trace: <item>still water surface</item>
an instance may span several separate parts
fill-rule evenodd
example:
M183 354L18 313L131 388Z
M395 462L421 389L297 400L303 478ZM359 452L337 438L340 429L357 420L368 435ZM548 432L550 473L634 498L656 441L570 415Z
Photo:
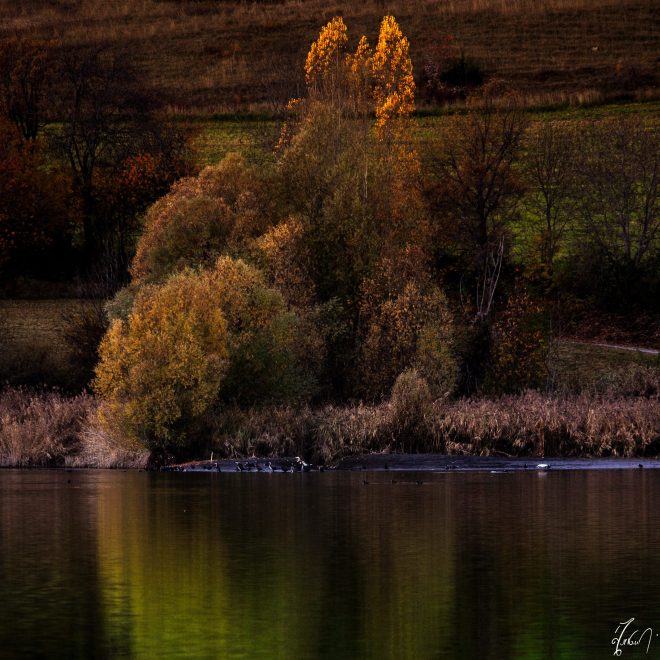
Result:
M636 616L636 625L654 630L650 648L624 648L622 658L660 657L660 564L660 471L615 470L542 473L448 473L415 475L379 473L241 474L169 474L125 472L2 471L0 477L0 658L498 658L602 658L613 656L612 640L617 623Z

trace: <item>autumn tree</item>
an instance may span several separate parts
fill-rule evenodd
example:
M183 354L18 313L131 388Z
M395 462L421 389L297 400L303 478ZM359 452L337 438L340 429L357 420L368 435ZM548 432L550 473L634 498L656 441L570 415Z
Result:
M16 37L12 37L0 43L0 110L17 126L24 140L35 140L45 120L44 113L49 102L48 93L52 77L54 44Z
M660 252L660 219L658 185L660 174L660 131L657 126L638 118L622 118L615 120L586 125L581 131L578 185L576 199L582 230L582 244L576 252L594 264L593 284L612 299L611 303L628 308L639 289L641 295L637 302L649 296L640 289L641 282L655 276Z
M318 40L312 45L305 64L308 96L292 104L292 115L280 144L280 169L286 188L290 214L300 228L301 263L305 265L319 304L338 303L334 308L339 325L328 351L331 361L328 371L340 391L345 386L357 346L358 301L361 284L384 254L423 240L426 228L423 202L416 184L421 171L417 153L410 147L405 120L414 107L414 86L407 42L392 16L382 22L378 43L372 51L365 36L360 38L355 50L349 49L348 31L341 18L334 19L322 29Z
M228 365L227 326L209 278L190 272L177 274L161 287L145 287L137 298L127 321L115 320L102 342L94 387L105 406L103 413L105 423L116 427L128 437L142 442L151 448L179 444L185 441L185 432L215 401Z
M295 104L295 118L281 147L281 170L288 187L291 210L302 225L311 254L313 276L320 298L354 298L361 279L369 270L385 245L412 243L423 227L422 204L413 182L421 173L417 155L407 145L403 133L399 145L382 140L382 131L388 122L407 116L413 108L414 90L407 41L391 16L382 22L378 44L373 54L365 37L360 38L355 52L349 52L347 30L341 18L336 18L323 28L318 40L312 44L305 66L309 97ZM373 126L369 116L374 111L377 116L377 127Z
M153 204L146 213L144 230L137 245L136 253L131 266L133 284L163 281L168 275L188 267L211 267L222 254L239 255L247 251L250 240L257 238L268 226L273 214L271 190L266 181L268 174L248 165L243 158L235 154L229 154L220 163L206 168L197 176L184 178L178 181L167 194Z
M457 374L457 366L453 351L454 332L453 319L448 302L441 288L433 281L428 264L428 260L420 249L408 247L401 254L385 257L380 261L373 276L363 281L360 300L360 329L359 374L362 392L370 399L378 399L389 392L398 376L409 369L416 369L418 374L425 379L435 396L447 395L454 390Z
M577 136L569 127L547 122L531 131L526 144L527 152L523 162L529 190L525 200L525 208L535 230L535 238L538 242L538 258L542 266L544 276L550 283L553 279L555 259L565 239L567 230L575 212L576 192L575 179L576 181Z
M347 72L346 49L348 42L348 30L341 17L334 17L320 32L319 37L311 46L305 62L305 78L309 97L315 100L319 99L342 108L347 90Z
M409 43L393 16L385 16L381 24L378 42L372 58L372 69L374 80L374 94L376 121L378 128L382 129L395 118L409 116L414 109L414 102L415 86L411 59L409 53Z
M318 101L340 110L339 121L343 117L366 117L371 113L375 113L377 129L381 130L397 118L409 116L414 109L415 86L409 50L409 43L393 16L385 16L382 21L376 46L373 51L364 35L359 40L355 52L348 51L348 30L341 17L333 18L321 31L318 39L312 44L305 63L305 77L307 85L307 103Z
M134 218L148 204L165 191L171 182L188 171L190 166L186 158L184 141L174 128L157 120L152 113L152 99L140 88L136 74L126 55L100 46L62 51L58 63L58 72L62 85L57 107L64 126L52 138L54 149L69 166L74 188L81 202L82 216L82 252L86 268L101 258L117 263L118 273L127 268L129 255L129 236L135 229ZM138 189L142 194L138 199L134 196Z
M310 275L309 257L304 240L304 230L301 220L295 216L291 216L284 221L272 227L256 240L257 254L256 258L277 288L281 291L289 305L299 310L309 309L313 305L316 298L316 291L314 283Z
M248 405L305 399L312 392L314 375L303 361L306 344L296 315L289 311L280 293L268 285L263 274L256 268L239 259L221 256L212 268L195 271L188 269L176 272L159 284L143 284L137 288L126 319L116 318L102 341L94 388L106 404L106 423L118 425L120 429L151 447L184 443L187 426L201 423L201 416L212 408L229 403Z
M268 284L262 271L240 259L222 256L208 273L215 298L219 303L227 322L228 337L229 367L220 395L223 400L248 405L286 401L291 402L303 400L312 393L316 374L309 367L315 363L313 357L306 354L308 340L300 333L304 329L297 314L288 310L282 294Z

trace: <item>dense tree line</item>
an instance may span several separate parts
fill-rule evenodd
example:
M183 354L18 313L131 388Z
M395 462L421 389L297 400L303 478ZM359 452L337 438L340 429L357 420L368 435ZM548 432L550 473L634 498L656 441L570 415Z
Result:
M396 389L421 388L433 398L478 392L505 392L546 385L550 332L578 307L658 316L660 295L660 224L657 195L659 130L638 116L568 123L545 121L531 125L513 97L495 100L486 84L466 114L447 118L429 144L418 144L411 129L415 90L407 40L392 17L384 18L375 47L363 37L351 47L346 25L336 17L321 31L305 62L306 95L291 101L273 159L256 167L234 153L196 175L188 170L183 140L155 118L126 62L102 50L57 54L58 70L68 81L68 94L57 102L60 124L45 131L41 100L49 93L40 58L20 57L21 66L3 61L6 142L0 227L5 273L15 272L17 255L43 250L71 250L77 266L90 277L96 267L107 284L103 296L124 285L105 307L111 325L102 342L94 386L103 401L106 424L152 447L180 443L219 416L227 403L246 407L275 403L379 401ZM60 177L62 186L46 186L40 177Z
M104 47L64 48L61 43L15 39L3 42L0 54L0 137L3 175L0 179L0 283L6 287L19 275L53 279L95 280L99 294L107 294L124 282L132 248L131 241L138 227L136 220L149 204L166 192L172 182L191 170L184 137L154 113L154 100L141 87L139 77L131 66L128 53L114 52Z
M273 164L256 167L234 155L177 184L150 209L131 269L132 282L107 306L113 322L102 346L95 388L108 403L108 420L151 446L174 443L222 412L226 404L249 406L280 402L380 400L396 387L420 386L434 398L460 393L513 391L547 383L546 361L553 307L561 296L606 294L608 307L636 302L624 289L632 272L639 287L647 277L641 300L657 291L658 223L656 191L658 131L635 117L574 128L550 123L531 127L514 102L495 105L486 92L472 111L449 122L441 139L426 153L415 144L409 125L415 94L407 41L392 18L386 17L373 50L363 36L352 52L343 20L333 18L311 47L305 67L307 95L291 101ZM586 271L598 263L598 276Z

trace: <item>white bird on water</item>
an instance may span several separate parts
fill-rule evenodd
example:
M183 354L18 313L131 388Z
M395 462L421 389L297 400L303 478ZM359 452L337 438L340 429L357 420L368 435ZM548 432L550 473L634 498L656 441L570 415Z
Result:
M548 465L550 464L541 463L536 466L536 468L542 470L548 470L550 466Z

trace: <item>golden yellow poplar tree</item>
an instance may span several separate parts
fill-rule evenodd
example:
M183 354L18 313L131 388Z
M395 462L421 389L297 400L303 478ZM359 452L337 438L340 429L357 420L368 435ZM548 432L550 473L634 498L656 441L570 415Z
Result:
M356 263L332 266L332 289L337 272L348 280L351 269L361 272L370 266L363 263L365 255L369 255L368 262L380 251L386 224L388 237L396 243L412 240L422 225L420 205L415 198L413 181L419 176L419 160L405 130L405 122L393 120L405 118L414 108L414 82L408 44L393 16L386 16L382 22L377 48L373 50L365 36L360 37L355 51L348 52L348 33L343 20L337 17L324 26L308 54L305 67L308 97L291 105L297 125L288 126L279 145L292 196L300 202L294 212L299 214L304 227L306 218L324 237L322 241L330 251L342 244L344 252L354 255ZM375 112L377 120L376 131L371 118ZM333 231L338 235L325 236Z
M348 95L352 111L357 116L366 116L371 110L372 99L371 84L371 73L373 52L369 45L367 38L363 35L360 40L354 54L348 54L346 57L346 63L348 83Z
M409 44L408 40L401 31L398 24L393 16L385 16L381 24L378 42L372 60L372 71L374 79L374 98L378 129L382 129L391 118L398 116L408 116L414 109L414 99L415 85L413 75L412 64L409 54Z
M320 93L324 96L333 95L341 86L341 82L344 75L344 53L348 40L348 30L341 17L335 17L327 25L323 27L317 40L313 42L307 57L305 65L305 77L310 94Z

